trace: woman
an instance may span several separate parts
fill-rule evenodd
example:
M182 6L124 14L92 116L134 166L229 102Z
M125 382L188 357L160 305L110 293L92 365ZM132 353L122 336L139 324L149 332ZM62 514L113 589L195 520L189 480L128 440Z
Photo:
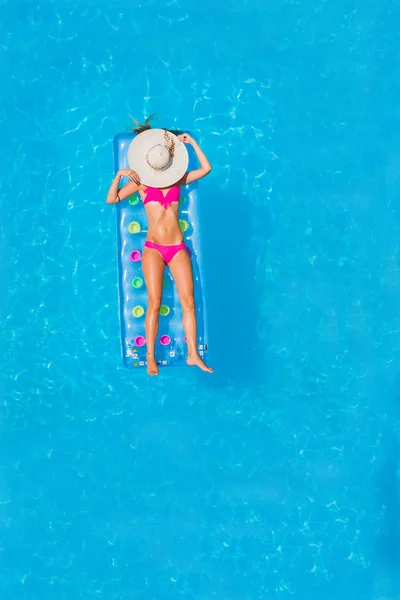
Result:
M188 250L184 242L178 216L180 188L204 177L211 171L210 163L196 142L186 133L176 136L171 132L161 129L151 129L147 120L145 125L135 130L138 134L131 143L128 152L128 162L131 169L122 169L118 172L109 189L106 201L109 205L121 202L137 192L143 201L148 219L148 232L142 257L142 266L148 293L148 305L145 323L147 350L147 370L149 375L158 375L158 368L154 353L162 295L164 269L167 264L177 287L183 313L182 320L187 342L188 352L187 364L198 367L205 372L214 372L206 365L198 354L196 334L196 317L194 299L194 287L191 262ZM200 168L187 172L188 156L185 145L191 144L200 163ZM125 176L131 180L119 190L120 179Z

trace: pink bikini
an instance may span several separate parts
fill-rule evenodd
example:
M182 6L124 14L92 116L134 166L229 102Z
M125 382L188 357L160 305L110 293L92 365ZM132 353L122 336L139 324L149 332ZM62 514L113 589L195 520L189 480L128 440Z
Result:
M170 188L165 197L162 191L158 188L147 187L145 191L146 196L143 202L144 206L150 202L157 202L167 210L167 209L171 207L173 202L179 202L180 190L176 185ZM144 246L152 249L157 250L162 257L166 265L168 265L179 251L185 249L190 253L185 243L183 243L176 245L162 245L154 243L150 241L146 241Z
M163 193L160 188L147 187L145 191L146 196L143 202L144 206L150 202L158 202L166 209L170 208L173 202L179 202L180 191L179 187L176 185L170 188L167 193L165 197Z

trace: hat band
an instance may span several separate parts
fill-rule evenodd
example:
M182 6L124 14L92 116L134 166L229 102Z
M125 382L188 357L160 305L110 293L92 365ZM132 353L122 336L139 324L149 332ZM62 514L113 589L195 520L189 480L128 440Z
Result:
M167 163L163 166L156 166L149 161L149 155L151 151L152 150L158 146L156 145L149 149L148 153L147 153L145 158L147 162L151 169L158 171L163 171L167 169L171 166L171 160L172 158L170 154L169 159Z
M165 128L164 133L164 146L169 153L170 159L166 165L162 167L156 167L149 162L148 156L150 152L154 147L149 149L146 155L146 161L151 168L157 171L163 171L169 168L175 152L175 143L174 139L170 136L168 131Z

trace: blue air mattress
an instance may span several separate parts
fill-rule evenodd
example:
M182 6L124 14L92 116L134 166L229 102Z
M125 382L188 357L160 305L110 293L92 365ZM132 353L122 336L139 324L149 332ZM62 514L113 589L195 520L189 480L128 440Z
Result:
M141 265L141 258L147 232L147 218L140 196L136 194L116 205L117 227L119 302L122 358L124 365L129 368L142 368L146 366L146 344L144 323L147 305L147 293ZM159 330L155 352L159 367L186 366L187 350L185 335L181 323L182 313L176 287L167 266L165 272L162 303L159 320ZM198 187L196 183L182 188L180 203L180 224L186 244L192 253L192 258L197 318L197 340L200 355L206 360L208 347L204 300L203 294L198 212L197 213ZM127 160L127 151L134 134L120 133L114 139L115 172L123 168L129 168ZM189 169L195 168L195 155L189 146ZM129 181L124 177L121 186Z

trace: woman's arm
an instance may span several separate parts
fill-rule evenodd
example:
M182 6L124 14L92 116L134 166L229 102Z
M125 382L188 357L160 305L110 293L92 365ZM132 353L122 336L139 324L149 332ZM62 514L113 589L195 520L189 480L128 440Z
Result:
M196 141L187 134L183 134L177 137L179 140L187 144L191 144L193 148L200 163L200 168L187 172L181 181L181 185L185 185L200 179L204 177L211 172L212 168L210 163L204 153L199 146Z
M133 194L139 190L140 186L140 179L136 172L131 170L125 169L120 169L116 175L109 189L106 200L106 204L114 204L119 202L125 199ZM132 180L120 189L118 189L120 181L123 176L128 177Z

